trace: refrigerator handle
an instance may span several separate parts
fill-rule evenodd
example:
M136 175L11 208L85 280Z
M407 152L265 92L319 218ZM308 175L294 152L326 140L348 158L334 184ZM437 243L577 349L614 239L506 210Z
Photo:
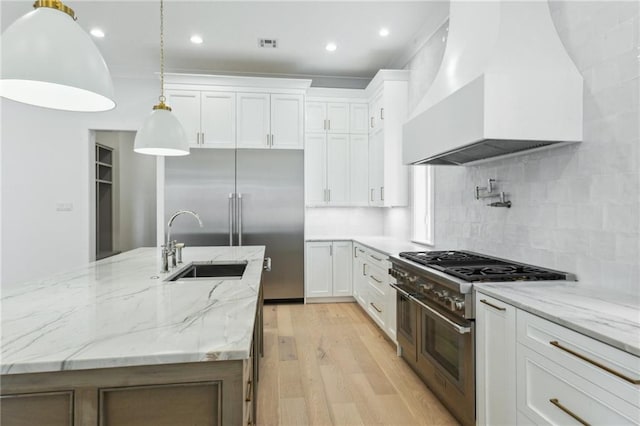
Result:
M229 246L233 246L233 222L234 222L233 218L234 208L233 210L234 199L234 195L233 193L229 193L228 197L229 201Z
M242 246L242 193L238 193L237 195L238 203L238 213L237 211L238 217L238 246Z

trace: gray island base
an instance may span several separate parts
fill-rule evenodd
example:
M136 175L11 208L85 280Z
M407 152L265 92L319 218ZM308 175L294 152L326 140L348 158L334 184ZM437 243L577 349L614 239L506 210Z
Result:
M262 350L262 290L260 284L265 247L207 247L184 249L184 268L194 261L247 261L247 267L241 279L218 278L165 282L167 275L158 274L159 254L156 249L140 249L109 258L48 279L3 289L2 372L0 394L0 423L4 426L40 425L44 426L71 425L243 425L255 423L259 355ZM106 312L116 314L101 328ZM55 345L58 339L64 339L64 345ZM50 318L58 318L53 327Z

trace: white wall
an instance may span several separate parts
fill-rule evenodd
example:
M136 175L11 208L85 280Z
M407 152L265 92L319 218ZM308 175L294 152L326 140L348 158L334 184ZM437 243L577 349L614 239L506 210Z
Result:
M89 157L89 150L93 149L88 129L136 130L157 100L158 80L153 75L146 79L114 78L117 108L105 113L72 113L39 108L2 99L0 104L1 110L1 199L2 205L0 253L2 268L0 280L3 286L17 283L58 271L67 270L75 266L85 264L94 248L89 239L90 207ZM56 211L57 203L69 203L73 205L73 211Z
M383 208L357 207L323 207L321 208L306 208L305 215L305 237L316 236L336 236L340 237L357 236L378 236L383 235L384 231L383 224Z
M492 162L472 167L436 167L435 188L436 247L443 249L468 249L521 261L574 272L585 285L613 288L636 295L640 294L640 203L639 66L638 62L639 28L638 2L600 2L553 1L550 5L556 27L567 50L584 77L584 141L579 144ZM440 50L425 47L407 66L411 70L412 106L421 98L431 81L433 65L441 60ZM487 178L496 178L513 202L512 209L491 208L474 199L473 190L476 185L483 185ZM390 226L398 212L387 212L384 229L394 232Z

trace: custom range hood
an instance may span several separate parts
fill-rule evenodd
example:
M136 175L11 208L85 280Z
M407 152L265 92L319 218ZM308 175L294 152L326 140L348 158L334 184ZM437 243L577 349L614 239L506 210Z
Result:
M459 165L540 148L582 141L583 79L565 50L552 21L547 1L463 1L451 0L448 37L441 66L431 86L403 128L403 163L410 164Z

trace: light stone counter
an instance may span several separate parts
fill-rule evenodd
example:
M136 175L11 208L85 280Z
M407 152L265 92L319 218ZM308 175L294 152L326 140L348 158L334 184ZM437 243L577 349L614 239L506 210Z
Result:
M155 248L141 248L115 256L48 278L2 289L1 308L1 374L10 374L204 361L242 359L249 357L265 248L261 246L240 247L186 247L183 252L184 266L193 261L222 260L228 261L247 260L248 264L242 279L163 282L170 274L160 274L160 250Z
M581 286L580 283L562 281L558 282L481 284L475 286L476 291L496 298L524 310L637 356L640 356L640 297L614 293L610 291Z
M433 250L433 248L416 244L409 241L382 236L341 236L306 236L305 241L346 241L350 240L359 243L389 256L397 256L399 252L408 251L420 251Z

